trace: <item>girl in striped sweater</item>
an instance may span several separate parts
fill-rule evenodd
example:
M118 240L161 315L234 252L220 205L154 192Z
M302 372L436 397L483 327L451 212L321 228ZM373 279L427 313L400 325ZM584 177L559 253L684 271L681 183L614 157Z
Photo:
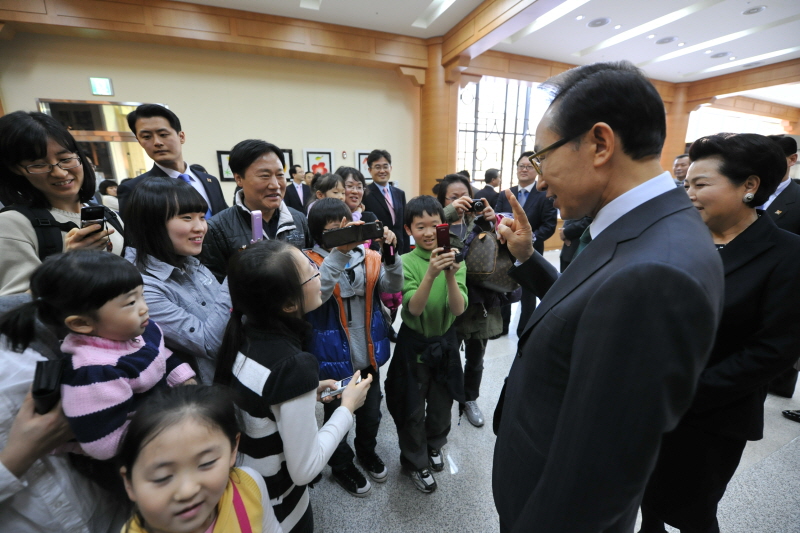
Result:
M62 407L81 450L87 455L102 460L113 458L130 417L142 399L158 388L194 382L195 371L165 348L161 329L148 319L148 309L143 297L143 284L141 275L134 265L116 255L98 251L75 251L49 257L31 276L30 284L33 300L6 314L0 321L0 332L8 337L14 349L23 351L32 340L36 318L57 330L68 332L61 346L65 361L61 382Z

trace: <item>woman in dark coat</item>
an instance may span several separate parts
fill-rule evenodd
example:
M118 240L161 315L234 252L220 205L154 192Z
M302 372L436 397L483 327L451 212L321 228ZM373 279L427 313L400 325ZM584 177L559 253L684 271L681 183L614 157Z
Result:
M777 146L766 137L754 134L719 134L698 139L690 148L689 155L692 161L685 182L688 194L712 234L724 265L726 290L724 309L710 358L700 378L692 405L675 430L665 435L657 464L646 489L642 505L642 533L664 532L664 522L685 532L720 532L716 517L717 505L738 465L747 441L763 438L763 407L769 381L793 364L800 352L800 257L800 237L778 228L770 218L757 209L776 189L786 170L786 159Z

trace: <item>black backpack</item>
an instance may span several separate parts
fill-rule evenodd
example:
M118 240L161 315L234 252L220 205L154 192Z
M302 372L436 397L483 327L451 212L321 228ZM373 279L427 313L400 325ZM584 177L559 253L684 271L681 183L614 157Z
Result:
M64 244L61 233L79 227L73 222L59 223L48 210L43 208L35 208L19 205L12 205L3 208L0 212L16 211L24 215L31 223L36 233L39 250L38 254L41 261L51 255L62 253ZM122 235L122 226L115 212L104 205L105 217L106 221L118 232Z

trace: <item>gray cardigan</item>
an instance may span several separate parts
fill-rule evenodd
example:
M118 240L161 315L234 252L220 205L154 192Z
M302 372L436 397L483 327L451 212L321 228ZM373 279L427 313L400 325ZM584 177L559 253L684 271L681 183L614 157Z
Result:
M149 308L150 316L162 329L167 347L193 355L197 361L201 382L208 384L212 383L216 367L217 355L230 314L231 304L227 278L220 284L211 272L194 257L187 257L183 268L177 268L150 256L147 270L143 274L145 299ZM124 257L131 262L135 262L136 250L128 247Z

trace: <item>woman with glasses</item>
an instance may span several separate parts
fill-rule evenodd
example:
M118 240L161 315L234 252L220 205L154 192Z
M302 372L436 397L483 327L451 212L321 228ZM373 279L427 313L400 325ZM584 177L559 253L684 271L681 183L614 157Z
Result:
M374 222L378 219L372 212L367 211L363 203L364 197L369 194L363 174L355 168L342 166L338 168L334 173L344 178L345 192L345 196L344 201L350 209L354 221Z
M710 357L702 372L690 407L675 429L663 436L658 461L647 485L642 504L642 533L662 533L666 523L685 532L719 532L717 506L738 466L747 442L763 439L764 405L769 382L792 365L800 352L800 276L800 237L778 228L769 216L758 209L776 189L787 169L786 158L778 146L768 138L757 134L718 134L697 139L688 150L691 163L684 182L689 198L708 228L721 258L725 274L725 294L723 311Z
M110 250L119 255L123 247L123 236L114 229L96 224L81 229L81 209L95 195L95 176L90 163L81 152L69 131L55 119L42 113L19 111L0 117L0 201L7 207L0 215L0 295L19 293L28 291L30 275L47 255L77 249ZM53 238L54 226L60 229L61 242ZM112 223L122 227L116 218ZM106 218L114 215L106 211Z
M483 415L477 404L483 369L483 360L488 340L502 333L501 306L509 301L505 295L475 286L467 278L467 286L469 293L469 305L463 314L459 316L455 322L459 344L463 342L465 347L464 388L466 403L459 406L459 412L466 415L468 420L473 426L480 427L484 425ZM473 211L472 189L468 180L463 174L449 174L440 182L437 191L437 198L444 208L445 220L450 226L450 245L457 250L463 250L465 241L477 224L480 229L492 229L496 218L493 210L488 204L480 214Z

